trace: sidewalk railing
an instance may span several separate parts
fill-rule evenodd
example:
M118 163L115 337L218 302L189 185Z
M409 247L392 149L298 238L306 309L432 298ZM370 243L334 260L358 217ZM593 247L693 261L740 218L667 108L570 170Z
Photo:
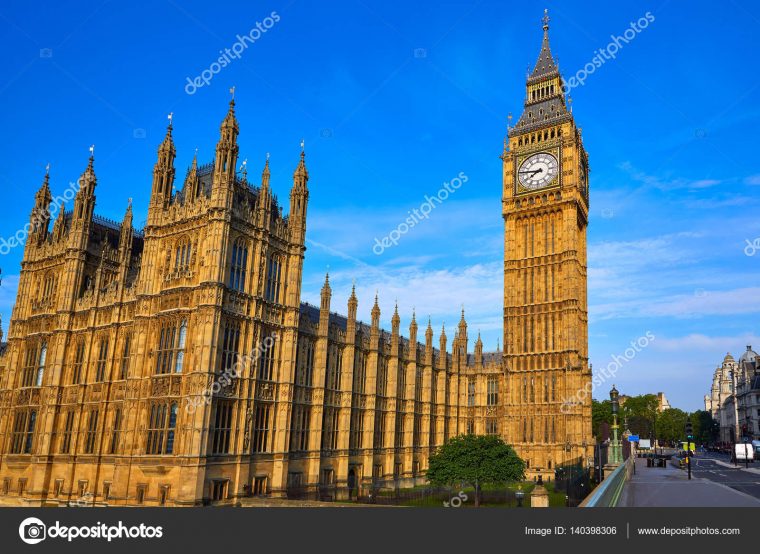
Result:
M611 474L607 476L597 488L578 506L580 507L616 507L618 503L626 482L630 477L633 471L635 456L630 456L626 461L615 469Z

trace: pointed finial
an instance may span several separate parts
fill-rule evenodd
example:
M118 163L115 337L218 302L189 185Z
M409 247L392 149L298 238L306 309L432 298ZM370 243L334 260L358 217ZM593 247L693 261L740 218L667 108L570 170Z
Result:
M168 125L171 130L173 123L173 112L170 112L168 115L168 119L169 123Z
M133 199L131 198L133 197L129 197L128 200L128 208L131 208Z
M46 170L46 176L49 176L50 168L50 163L47 163L45 170Z
M235 91L235 86L232 86L229 90L229 91L231 95L231 105L234 105Z
M302 150L302 154L305 150L305 141L303 138L300 143L300 146Z
M95 146L93 143L89 148L90 155L90 159L93 159L94 157L94 152Z
M549 27L549 23L550 19L548 15L548 9L544 9L544 15L542 19L543 25L543 29L544 31L548 31Z
M243 175L243 180L247 180L247 159L246 157L241 164L240 169Z
M270 175L269 162L269 153L267 153L267 156L265 162L265 166L262 173L262 187L268 187L269 179Z

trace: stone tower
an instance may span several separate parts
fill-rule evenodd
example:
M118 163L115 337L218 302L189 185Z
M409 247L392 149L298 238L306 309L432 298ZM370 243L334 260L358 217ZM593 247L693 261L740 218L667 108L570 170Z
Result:
M538 60L527 78L524 110L516 125L509 129L503 155L503 194L502 211L505 225L504 296L504 359L507 381L505 438L529 464L529 475L551 477L558 464L584 464L592 454L591 395L582 391L591 385L591 373L588 366L586 229L588 220L588 157L563 90L563 81L549 45L549 17L545 15L543 21L544 36Z

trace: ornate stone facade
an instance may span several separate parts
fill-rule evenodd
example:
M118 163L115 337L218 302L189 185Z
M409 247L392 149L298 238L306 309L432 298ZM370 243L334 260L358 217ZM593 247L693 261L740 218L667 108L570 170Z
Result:
M130 204L121 224L95 215L96 174L91 156L71 211L61 211L51 229L49 176L37 192L8 339L0 354L0 504L55 505L74 501L99 504L189 506L214 502L228 503L249 494L292 495L315 488L340 498L386 484L405 486L422 483L430 452L460 432L500 434L529 462L529 476L551 478L558 463L587 463L592 454L590 395L577 395L590 381L587 347L586 244L588 159L561 90L559 73L550 54L547 26L535 73L528 80L525 113L510 133L503 152L503 211L505 227L504 350L486 354L479 336L472 344L463 310L450 347L443 329L436 344L429 320L420 342L414 313L405 339L396 308L390 333L381 329L377 298L368 325L357 320L358 302L352 291L345 316L332 312L330 279L326 277L319 307L300 302L310 180L303 151L293 176L288 216L270 189L268 159L258 184L238 172L238 126L233 101L222 124L213 163L191 166L176 193L172 125L159 148L145 230L134 229ZM521 180L524 163L531 158L532 177L546 170L555 176L538 184Z
M505 221L504 358L506 381L504 434L531 463L535 472L547 472L560 463L574 462L584 464L593 456L593 439L591 435L591 372L588 361L587 263L586 240L589 200L589 163L579 130L567 106L562 79L550 49L547 17L545 17L543 42L538 61L527 80L525 108L516 125L509 130L503 153L503 216Z
M722 364L715 369L710 394L704 396L705 410L710 412L719 425L719 441L725 443L740 442L745 439L750 440L760 440L760 358L749 344L737 363L730 353L726 354Z

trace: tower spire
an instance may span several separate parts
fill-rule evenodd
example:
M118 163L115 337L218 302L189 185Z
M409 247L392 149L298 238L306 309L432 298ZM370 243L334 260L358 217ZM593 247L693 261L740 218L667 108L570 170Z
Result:
M264 168L262 172L262 188L268 188L269 186L270 175L269 160L269 153L267 153L265 164Z
M238 149L237 139L239 132L239 126L235 114L234 87L230 89L232 97L229 103L228 111L220 127L220 137L216 147L216 152L214 170L214 187L218 187L225 186L229 188L234 185L237 163ZM225 196L225 203L229 203L230 199Z
M547 76L554 73L558 73L558 68L552 55L549 39L549 20L548 9L545 9L542 20L543 24L543 38L542 45L537 62L531 75L530 79Z
M158 149L157 159L153 173L153 181L151 199L151 204L166 206L171 199L175 173L174 164L174 160L176 156L176 149L173 140L172 132L173 126L173 113L169 113L167 117L168 121L166 133L164 138Z

